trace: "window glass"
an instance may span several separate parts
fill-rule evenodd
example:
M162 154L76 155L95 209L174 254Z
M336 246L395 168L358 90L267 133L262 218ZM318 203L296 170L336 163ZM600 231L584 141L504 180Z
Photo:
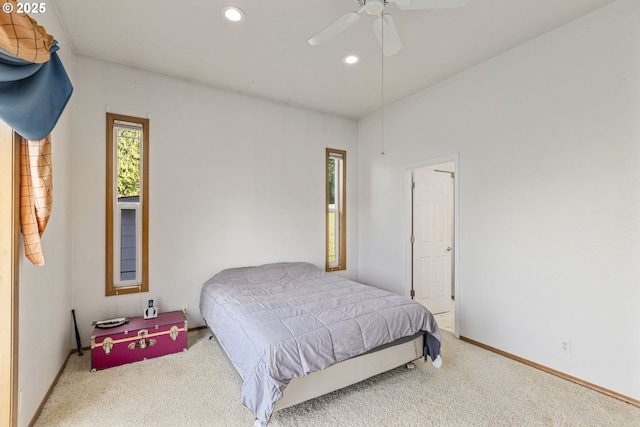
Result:
M140 195L141 172L140 167L141 140L142 134L141 130L136 130L117 127L117 161L118 169L117 180L118 198L129 197L135 197Z

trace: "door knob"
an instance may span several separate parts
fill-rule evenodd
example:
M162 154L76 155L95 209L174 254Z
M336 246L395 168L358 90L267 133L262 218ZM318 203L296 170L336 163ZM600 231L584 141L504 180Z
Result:
M449 247L447 247L446 251L448 252L452 251L452 249L449 245Z

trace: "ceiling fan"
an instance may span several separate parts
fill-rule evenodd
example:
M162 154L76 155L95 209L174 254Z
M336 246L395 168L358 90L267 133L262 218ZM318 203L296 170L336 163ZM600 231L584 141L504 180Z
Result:
M313 36L308 41L310 45L320 45L331 39L352 25L360 19L360 15L364 12L370 15L378 15L373 24L374 32L382 49L385 56L396 55L402 48L402 44L392 16L382 12L388 3L395 3L397 8L403 10L416 10L463 7L469 0L355 0L360 6L359 10L346 13L337 19Z

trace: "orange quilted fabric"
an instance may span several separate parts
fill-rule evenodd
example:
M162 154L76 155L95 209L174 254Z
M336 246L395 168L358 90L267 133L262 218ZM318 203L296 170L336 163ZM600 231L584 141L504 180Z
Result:
M17 6L17 0L3 0L3 7L9 8L6 4L12 5L12 12L0 11L0 47L10 54L26 61L34 63L46 63L50 58L49 50L54 40L53 36L49 35L43 27L38 25L37 22L24 13L16 14Z

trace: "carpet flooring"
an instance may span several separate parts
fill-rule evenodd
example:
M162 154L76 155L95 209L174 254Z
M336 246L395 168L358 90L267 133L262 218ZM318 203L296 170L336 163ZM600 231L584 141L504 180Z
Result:
M438 371L430 363L418 362L413 370L401 367L357 384L321 397L274 413L269 424L273 427L296 426L556 426L640 426L640 408L551 375L456 339L451 333L443 331L443 366ZM90 355L72 355L52 394L46 403L35 426L130 426L141 427L252 426L253 414L240 403L240 383L215 340L209 340L206 329L189 332L189 351L96 372L90 372Z

